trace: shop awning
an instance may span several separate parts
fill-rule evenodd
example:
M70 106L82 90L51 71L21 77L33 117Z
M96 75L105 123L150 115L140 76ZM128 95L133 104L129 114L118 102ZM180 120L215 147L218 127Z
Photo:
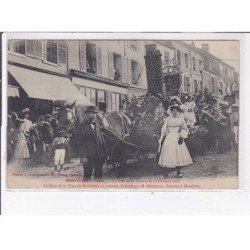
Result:
M76 86L74 86L70 79L66 77L53 75L23 68L11 65L8 65L8 70L25 91L29 97L33 98L49 100L55 101L56 100L63 100L74 103L75 99L77 104L82 104L88 106L93 104L78 90Z
M15 86L8 85L7 88L7 96L10 97L19 97L19 88Z

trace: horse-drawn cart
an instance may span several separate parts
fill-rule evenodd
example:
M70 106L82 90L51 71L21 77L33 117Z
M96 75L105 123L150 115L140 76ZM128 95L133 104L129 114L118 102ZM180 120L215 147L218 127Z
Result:
M166 112L166 104L161 98L151 95L139 98L143 100L138 103L136 98L126 109L124 109L120 112L114 112L107 114L103 117L98 116L97 121L102 128L105 140L107 152L107 162L118 167L118 175L123 176L124 175L126 163L128 159L135 159L139 162L147 161L149 155L155 157L156 160L152 167L157 164L158 140L160 136L162 126L166 117L168 116L168 112ZM188 139L186 139L186 143L191 154L193 156L204 154L206 150L206 137L210 125L218 122L213 115L208 115L211 113L205 112L203 108L198 108L196 112L197 121L196 125L190 128ZM84 119L84 113L85 107L79 105L75 105L70 107L74 110L71 121L67 120L68 115L60 115L64 119L59 119L60 122L66 123L72 134L72 140L71 145L76 151L79 150L79 140L81 132L81 124ZM68 107L62 112L68 112Z

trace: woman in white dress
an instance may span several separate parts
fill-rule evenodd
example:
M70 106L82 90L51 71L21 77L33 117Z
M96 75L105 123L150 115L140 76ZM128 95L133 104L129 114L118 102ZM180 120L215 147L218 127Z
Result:
M18 119L16 122L17 129L17 133L14 151L14 157L16 161L16 164L20 167L27 165L28 161L28 160L30 157L29 151L28 149L27 142L24 129L25 129L25 124L24 120Z
M171 114L165 121L161 131L161 136L159 140L159 153L160 151L159 164L163 170L163 176L166 177L168 176L169 169L177 169L177 177L180 178L182 177L180 170L181 170L181 167L192 164L193 162L185 143L183 139L188 137L188 131L187 126L183 117L179 115L181 111L179 105L172 105L170 108Z
M180 117L184 119L184 117L182 107L180 98L177 96L174 96L170 97L170 105L167 111L167 115L170 116L171 114L171 109L170 111L171 106L176 105L180 105L179 108L180 106L180 110L179 117Z

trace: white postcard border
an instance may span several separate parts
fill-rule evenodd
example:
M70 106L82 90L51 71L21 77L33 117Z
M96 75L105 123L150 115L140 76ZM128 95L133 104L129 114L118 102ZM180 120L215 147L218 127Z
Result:
M4 152L6 151L5 136L6 119L3 119L1 148L2 148L2 176L1 180L2 194L2 212L5 214L13 214L17 213L26 214L66 214L138 214L142 213L147 214L195 214L214 213L218 214L223 213L246 213L250 204L249 189L250 191L250 160L249 131L250 119L248 107L248 101L250 94L250 88L249 84L250 80L250 52L249 48L250 40L250 34L236 33L78 33L31 33L28 35L25 33L9 33L3 35L3 95L2 99L3 109L2 117L6 117L7 113L6 101L7 81L7 51L6 40L13 38L19 39L23 38L44 39L87 39L91 40L98 39L125 39L132 40L136 39L147 40L162 40L166 39L173 40L207 40L211 39L222 40L240 40L240 121L239 138L240 142L239 147L239 189L235 191L226 191L182 190L177 192L169 190L165 192L152 191L132 191L114 190L108 191L92 192L80 190L60 190L34 191L30 190L6 191L6 176L5 166L6 162Z

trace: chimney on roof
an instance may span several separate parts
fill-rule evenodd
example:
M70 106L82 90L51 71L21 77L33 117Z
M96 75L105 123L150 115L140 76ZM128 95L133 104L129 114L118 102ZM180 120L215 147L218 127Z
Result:
M202 44L202 48L205 52L209 53L209 44L207 42L206 44Z
M193 40L191 43L192 48L193 47L195 47L195 44Z

